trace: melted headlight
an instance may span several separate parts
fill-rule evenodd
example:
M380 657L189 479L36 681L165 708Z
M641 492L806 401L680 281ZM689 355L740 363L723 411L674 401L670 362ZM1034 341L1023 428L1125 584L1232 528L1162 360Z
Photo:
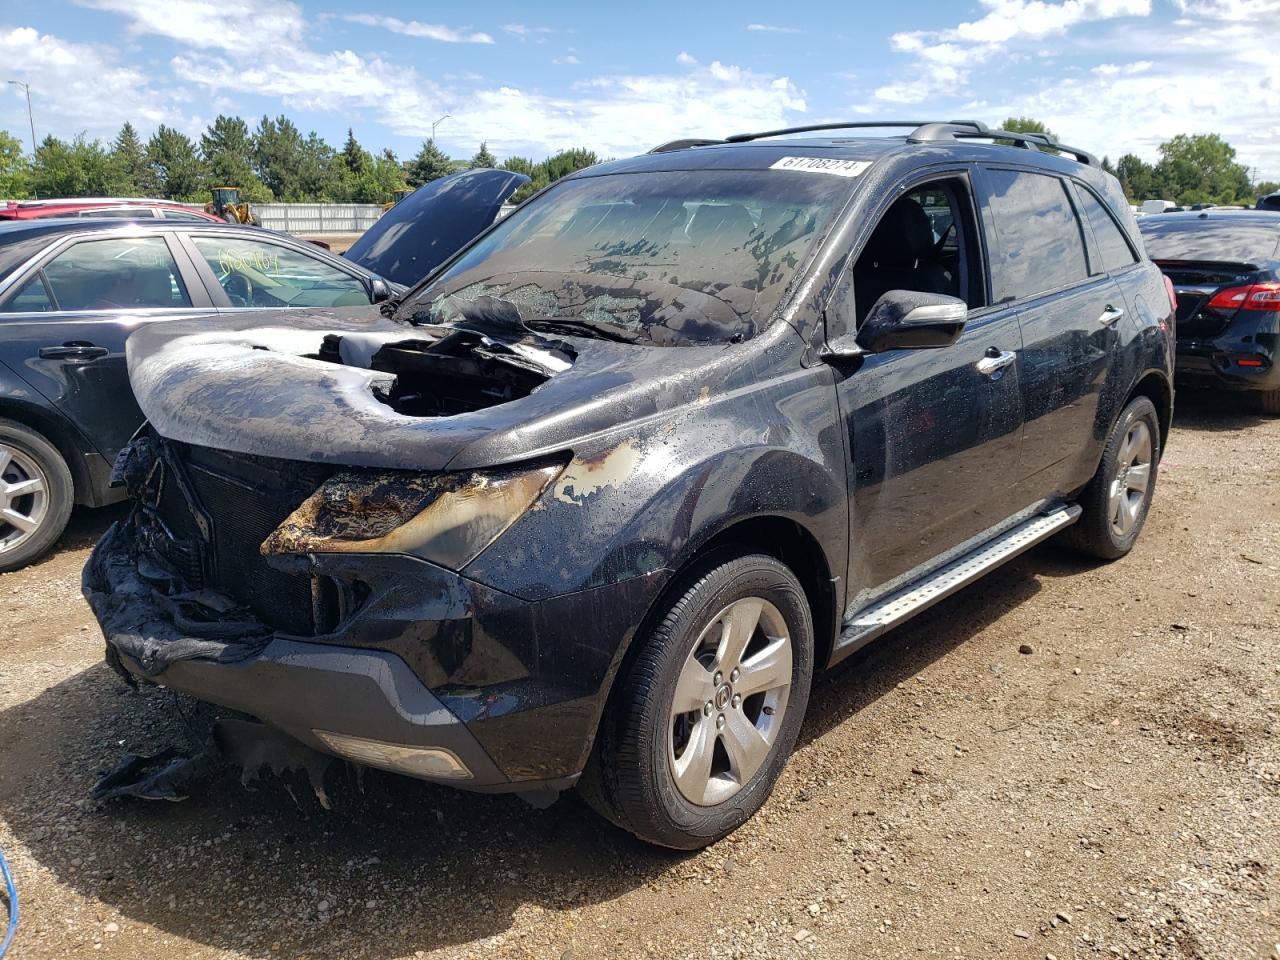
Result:
M454 570L464 567L530 508L547 485L564 469L562 464L471 472L421 475L401 472L344 473L334 476L298 507L260 546L264 557L313 553L396 553L413 555Z

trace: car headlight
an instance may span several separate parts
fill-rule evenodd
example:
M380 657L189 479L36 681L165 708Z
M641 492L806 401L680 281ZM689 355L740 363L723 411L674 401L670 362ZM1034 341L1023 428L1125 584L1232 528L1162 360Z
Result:
M476 557L530 507L564 467L560 464L455 473L417 474L402 472L343 472L332 477L294 511L260 546L264 557L316 553L396 553L413 555L450 569L460 569Z

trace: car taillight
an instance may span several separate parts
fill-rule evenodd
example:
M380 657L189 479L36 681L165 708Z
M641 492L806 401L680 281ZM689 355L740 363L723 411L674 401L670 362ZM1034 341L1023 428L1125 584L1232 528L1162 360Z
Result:
M1176 292L1173 284L1170 278L1162 273L1162 277L1170 303L1171 310L1176 314L1178 306Z
M1251 310L1280 311L1280 282L1267 282L1246 286L1234 287L1219 291L1209 302L1208 306L1213 309L1229 311L1240 309Z

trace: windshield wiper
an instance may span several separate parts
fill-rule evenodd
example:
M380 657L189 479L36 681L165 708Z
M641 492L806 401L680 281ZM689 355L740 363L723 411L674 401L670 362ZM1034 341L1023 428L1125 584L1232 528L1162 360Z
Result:
M580 337L606 340L614 342L633 344L639 340L638 336L630 336L604 327L598 326L582 321L568 321L544 318L533 318L524 321L525 326L534 329Z

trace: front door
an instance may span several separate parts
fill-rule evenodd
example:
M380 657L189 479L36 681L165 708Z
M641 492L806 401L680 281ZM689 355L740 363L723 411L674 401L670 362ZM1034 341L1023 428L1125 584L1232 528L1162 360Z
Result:
M837 370L837 392L850 452L850 564L848 573L850 612L944 560L1016 511L1009 498L1016 482L1023 422L1017 360L1023 347L1017 314L1012 308L988 305L980 239L967 175L961 173L909 188L888 206L852 268L859 324L878 297L895 288L956 296L970 305L970 318L957 343L945 348L896 350L866 357L857 369Z
M81 240L68 245L25 280L0 305L0 359L68 417L110 463L143 421L128 381L124 341L139 325L159 319L197 312L164 235Z

